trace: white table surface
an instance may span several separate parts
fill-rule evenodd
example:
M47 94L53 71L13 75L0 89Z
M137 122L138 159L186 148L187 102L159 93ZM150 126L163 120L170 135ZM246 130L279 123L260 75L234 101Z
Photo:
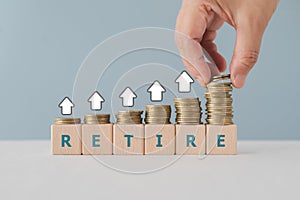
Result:
M300 141L242 141L238 143L239 155L233 156L209 156L205 157L193 156L54 156L50 154L50 141L0 141L0 199L6 200L11 199L37 199L41 200L50 199L80 199L84 200L95 199L191 199L244 199L300 199Z

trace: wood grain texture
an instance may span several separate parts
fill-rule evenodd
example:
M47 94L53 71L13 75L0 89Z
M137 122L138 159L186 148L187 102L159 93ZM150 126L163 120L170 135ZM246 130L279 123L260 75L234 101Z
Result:
M161 124L154 125L150 124L146 124L145 127L145 154L166 155L174 155L175 153L175 126L172 124Z
M114 124L113 127L113 154L118 155L123 155L130 154L135 155L133 154L139 155L143 155L144 153L144 125L142 124ZM129 135L133 136L130 139L130 146L128 146L128 138L125 137L125 135Z
M206 143L207 147L206 149L206 153L210 155L233 155L237 154L237 126L235 125L226 125L222 126L214 125L206 125Z
M205 153L205 125L201 124L197 125L185 125L177 124L176 127L176 154L180 155L184 154L185 155L204 155ZM188 139L192 139L193 136L195 138L194 142L195 146L193 146L190 142L187 146Z
M55 124L51 125L51 150L52 154L57 155L80 155L81 153L81 124L72 124L60 125ZM70 137L69 143L71 146L66 145L62 146L62 135L67 135L65 136Z
M112 155L113 139L112 141L113 132L112 134L113 128L113 124L83 124L82 127L82 154L85 155L91 155L89 154L96 155ZM96 141L96 140L100 140L101 141Z

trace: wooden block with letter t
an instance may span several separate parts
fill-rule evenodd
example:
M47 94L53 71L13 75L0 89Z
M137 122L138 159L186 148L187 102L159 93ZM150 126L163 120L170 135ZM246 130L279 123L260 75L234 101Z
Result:
M206 147L207 145L206 153L210 155L232 155L237 154L237 126L233 124L231 125L206 125Z
M113 127L113 154L118 155L132 154L143 155L144 153L144 125L142 124L114 124Z
M145 127L145 154L167 155L174 155L175 153L175 126L172 124L146 124Z
M190 125L178 124L176 126L176 154L179 155L183 154L188 155L204 155L205 153L205 125L201 124Z
M106 155L112 155L112 145L113 147L112 140L112 129L113 125L111 124L83 124L82 127L82 153L85 155L93 154L93 155L97 154Z
M79 155L81 154L81 124L55 124L51 125L51 148L52 154L59 155L64 155L68 154Z

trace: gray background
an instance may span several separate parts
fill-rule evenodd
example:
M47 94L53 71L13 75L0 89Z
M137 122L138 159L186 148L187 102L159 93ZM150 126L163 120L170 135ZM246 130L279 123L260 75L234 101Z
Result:
M181 0L157 0L147 1L135 0L119 1L115 0L105 1L75 1L71 0L57 1L29 0L25 1L7 0L0 0L0 86L1 90L0 119L0 139L50 139L50 125L55 117L60 115L58 104L64 96L72 96L73 83L78 69L86 55L99 43L109 37L122 31L139 27L160 27L174 29L176 17L181 4ZM298 65L300 28L299 24L300 16L299 12L300 2L296 0L283 0L280 4L265 34L259 60L255 68L251 73L245 87L234 92L235 121L239 129L239 139L300 139L298 126L299 116L299 101L300 93L297 79L300 69ZM151 50L138 52L114 63L110 76L117 76L120 68L124 66L134 66L138 63L154 62L168 64L180 71L184 68L178 57L167 55L161 52ZM220 51L229 63L232 54L235 37L235 31L226 24L218 33L217 43ZM145 92L146 86L138 91L137 108L148 103L149 95ZM100 91L105 98L109 99L111 91L103 84ZM203 90L194 83L193 88L199 91L198 95L203 99ZM109 101L104 104L104 112L110 112ZM114 85L114 79L109 79L108 85ZM163 103L173 104L167 97Z

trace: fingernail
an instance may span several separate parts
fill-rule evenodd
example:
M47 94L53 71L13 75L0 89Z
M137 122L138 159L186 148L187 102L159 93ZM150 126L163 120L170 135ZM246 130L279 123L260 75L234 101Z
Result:
M205 87L206 85L206 84L201 76L197 76L196 79L200 84L201 86Z
M233 85L237 88L239 88L243 87L246 79L246 75L244 75L238 74L238 76L237 74L235 78L234 76L232 83L233 81Z

